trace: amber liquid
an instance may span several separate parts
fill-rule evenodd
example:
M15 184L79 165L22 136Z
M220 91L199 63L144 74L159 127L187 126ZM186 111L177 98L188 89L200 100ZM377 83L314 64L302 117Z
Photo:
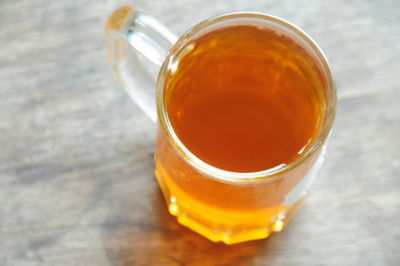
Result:
M175 132L184 145L196 156L207 163L221 169L237 172L252 172L261 171L292 162L303 153L319 131L322 108L319 87L312 72L312 68L295 45L270 31L265 31L249 26L242 26L223 29L206 35L197 40L192 51L188 52L180 61L178 71L169 79L168 115Z
M232 26L213 31L198 38L184 48L176 68L168 73L165 85L165 102L168 118L177 136L186 148L201 160L219 169L236 172L255 172L288 165L302 155L314 142L319 133L324 116L324 98L320 70L310 55L290 38L278 34L271 30L261 29L251 26ZM244 233L247 226L261 228L271 227L279 213L287 211L290 206L283 206L284 197L302 178L313 163L314 156L295 170L283 174L289 176L271 182L247 185L222 182L205 177L176 154L165 134L160 133L157 154L158 179L170 205L170 212L181 218L181 222L215 241L224 240L227 244L249 239L264 237L267 232L247 236L243 233L237 240L215 236L213 227L218 226L219 233L222 226L230 235L238 227Z

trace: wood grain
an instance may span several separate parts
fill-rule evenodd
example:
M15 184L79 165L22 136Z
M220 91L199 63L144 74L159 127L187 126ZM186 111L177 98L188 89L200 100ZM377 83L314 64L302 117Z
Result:
M0 2L0 107L0 265L400 265L400 108L398 102L400 95L400 1L247 1L178 0L174 1L37 1L17 0ZM303 208L286 229L268 239L229 246L212 243L178 224L167 212L153 176L154 126L127 97L113 79L105 63L103 40L103 25L107 17L114 9L127 3L132 4L156 17L176 32L181 33L195 23L222 12L237 10L253 10L278 15L300 26L319 43L331 61L339 92L338 113L325 164Z

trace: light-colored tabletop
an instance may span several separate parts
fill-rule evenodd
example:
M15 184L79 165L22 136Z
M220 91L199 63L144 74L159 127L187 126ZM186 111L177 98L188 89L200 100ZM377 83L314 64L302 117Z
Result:
M0 265L385 265L400 265L400 0L382 1L286 1L282 0L230 1L196 0L160 1L43 1L13 0L0 3ZM153 175L154 126L116 83L109 71L104 58L103 25L108 15L115 9L127 3L153 15L179 35L201 20L226 11L248 10L264 12L282 17L301 27L313 37L326 53L331 63L337 84L339 100L336 120L325 163L302 209L284 231L267 239L230 246L212 243L178 224L168 213Z

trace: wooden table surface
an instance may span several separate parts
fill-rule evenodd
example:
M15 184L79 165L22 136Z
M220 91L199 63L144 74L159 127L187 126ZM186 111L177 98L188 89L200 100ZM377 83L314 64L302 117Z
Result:
M400 265L400 0L379 1L284 1L280 0L232 1L194 0L160 1L43 1L13 0L0 3L0 265L385 265ZM301 211L284 231L267 239L230 246L212 243L180 225L168 214L153 175L154 126L127 96L110 74L104 58L103 25L108 15L115 9L126 4L131 4L153 15L178 34L201 20L226 11L249 10L264 12L282 17L300 26L315 39L326 53L332 65L338 89L339 100L336 120L325 163Z

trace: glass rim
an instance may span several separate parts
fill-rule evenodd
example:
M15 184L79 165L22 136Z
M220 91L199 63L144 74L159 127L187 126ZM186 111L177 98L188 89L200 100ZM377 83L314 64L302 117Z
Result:
M318 150L326 140L330 133L333 123L335 115L337 98L336 93L336 88L332 76L332 72L325 54L311 37L297 26L279 17L258 12L240 12L224 13L207 19L195 25L185 32L171 48L160 69L157 83L156 96L156 104L159 121L172 145L179 155L192 166L201 172L214 179L232 182L255 182L273 180L280 177L284 173L298 166ZM184 47L193 36L203 30L219 22L237 18L249 18L260 19L276 23L286 28L306 42L317 56L319 60L318 64L321 68L327 79L327 97L331 102L326 111L326 116L324 120L318 136L312 145L306 149L304 153L295 160L283 166L279 166L260 171L252 172L238 172L223 170L205 162L192 153L180 140L176 134L170 122L167 111L164 105L164 85L166 80L166 76L170 68L173 58L180 52L180 48Z

